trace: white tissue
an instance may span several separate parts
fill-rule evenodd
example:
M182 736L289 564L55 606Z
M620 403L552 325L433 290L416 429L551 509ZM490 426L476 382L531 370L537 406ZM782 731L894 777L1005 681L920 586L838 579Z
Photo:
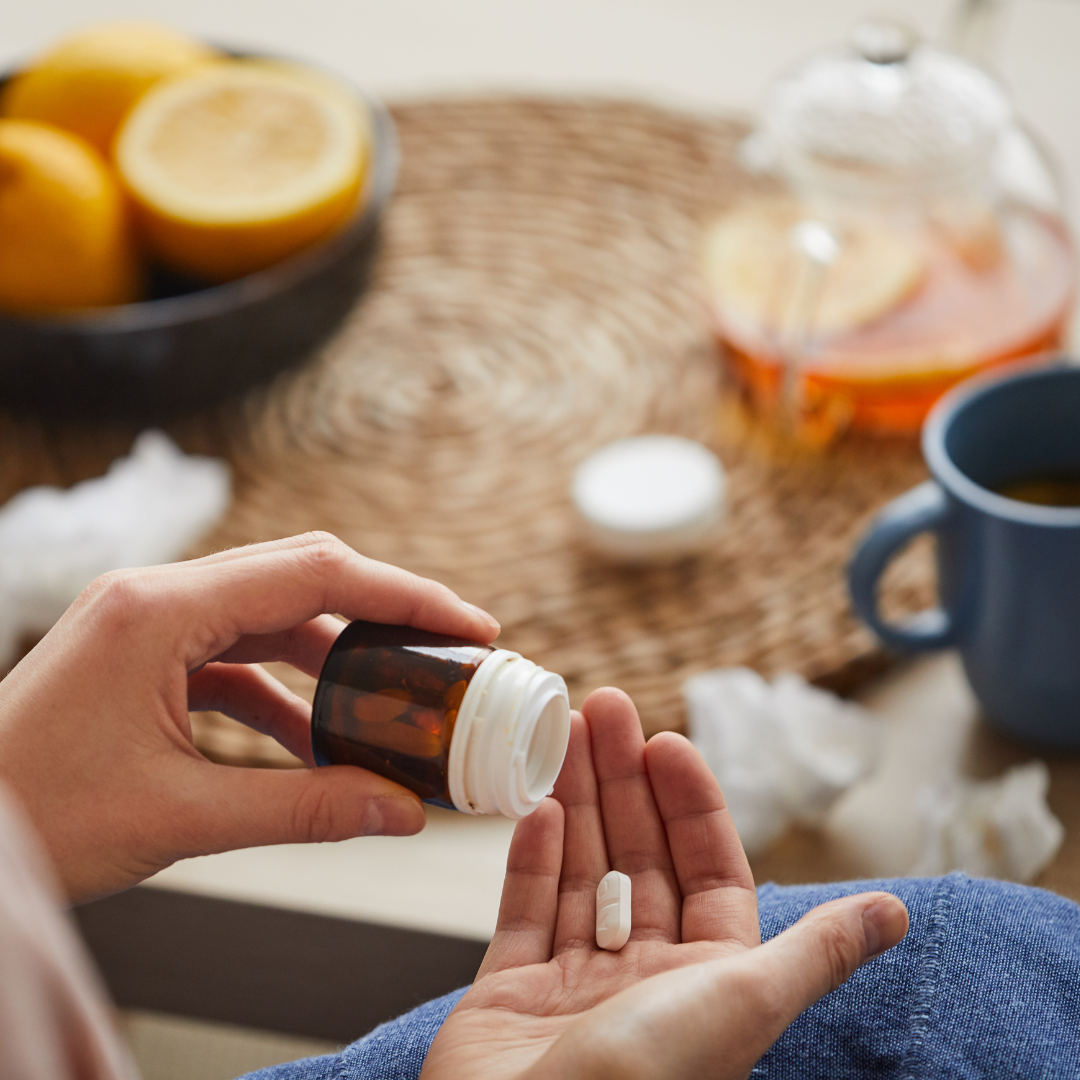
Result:
M1050 863L1063 841L1065 829L1046 803L1050 771L1042 761L1035 761L1012 768L996 779L980 782L954 777L921 790L915 802L924 826L924 847L910 874L929 877L960 869L973 876L1000 878L1022 882L1030 881Z
M750 855L763 851L794 822L817 825L839 796L873 767L877 754L878 734L866 710L812 686L795 674L782 674L769 683L749 668L717 669L688 679L683 687L688 708L690 737L719 781L744 847Z
M224 514L230 500L229 466L214 458L184 455L164 433L149 430L137 438L129 455L114 462L103 477L82 482L69 489L41 486L18 493L0 511L0 663L9 664L21 635L45 633L88 583L108 570L159 564L177 559Z

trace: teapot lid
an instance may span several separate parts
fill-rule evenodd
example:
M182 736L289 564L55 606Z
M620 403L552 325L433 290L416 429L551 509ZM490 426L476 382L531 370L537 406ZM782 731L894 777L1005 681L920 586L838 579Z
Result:
M771 90L753 148L753 157L766 160L806 194L814 192L850 197L912 195L975 184L988 174L999 136L1012 124L1012 107L1003 89L988 73L962 57L920 42L914 31L897 21L879 19L860 23L848 46L813 56L778 81Z

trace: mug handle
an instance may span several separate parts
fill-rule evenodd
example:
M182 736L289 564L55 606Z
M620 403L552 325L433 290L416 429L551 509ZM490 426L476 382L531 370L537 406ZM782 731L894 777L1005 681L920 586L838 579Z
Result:
M886 623L880 616L877 606L877 582L890 560L907 542L920 533L937 529L949 517L949 506L944 490L933 480L928 480L890 502L878 515L862 538L847 569L848 584L853 605L857 613L888 646L907 651L924 651L955 644L955 628L952 618L940 607L924 610L897 624Z

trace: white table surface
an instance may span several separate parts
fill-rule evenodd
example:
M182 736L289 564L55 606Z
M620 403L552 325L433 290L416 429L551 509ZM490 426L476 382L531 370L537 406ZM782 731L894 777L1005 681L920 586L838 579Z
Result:
M487 941L492 935L496 921L508 847L515 823L499 817L473 817L429 806L427 827L418 835L405 838L369 837L328 844L256 848L185 860L157 874L148 885L204 895Z
M631 96L693 109L753 110L775 72L802 55L843 38L857 18L889 6L862 0L513 0L38 0L0 8L0 64L30 55L67 29L98 19L133 17L159 19L212 40L251 46L319 62L389 99L490 90ZM368 838L332 845L255 849L183 862L157 876L152 885L484 939L493 929L511 823L436 812L422 835L406 839ZM1080 205L1080 62L1080 0L1014 0L1001 36L999 66L1022 113L1054 148L1064 169L1073 209ZM901 745L910 724L912 739L935 738L942 754L958 748L974 710L954 662L947 657L918 666L889 688L889 723ZM900 10L924 33L937 38L947 29L955 5L944 0L907 0ZM912 754L908 767L919 770L934 754Z

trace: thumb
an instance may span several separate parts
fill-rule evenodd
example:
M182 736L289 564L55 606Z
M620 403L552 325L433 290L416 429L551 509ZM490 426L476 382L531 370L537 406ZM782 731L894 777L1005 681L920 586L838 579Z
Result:
M197 807L189 836L200 854L264 845L336 841L363 835L412 835L425 827L426 815L420 800L405 788L366 770L346 765L294 770L247 769L207 763L202 775Z
M763 1033L771 1044L795 1018L821 998L844 983L858 967L898 944L907 933L908 913L901 900L889 893L875 892L840 898L814 908L790 928L760 947L744 955L746 963L753 966L756 978L770 1001L768 1026L776 1030Z
M836 900L814 909L796 924L766 944L733 956L678 968L642 980L581 1015L526 1074L530 1080L563 1080L570 1076L598 1075L646 1080L680 1080L685 1077L745 1078L759 1059L801 1012L846 980L858 966L902 940L909 922L903 902L888 893L870 893Z

